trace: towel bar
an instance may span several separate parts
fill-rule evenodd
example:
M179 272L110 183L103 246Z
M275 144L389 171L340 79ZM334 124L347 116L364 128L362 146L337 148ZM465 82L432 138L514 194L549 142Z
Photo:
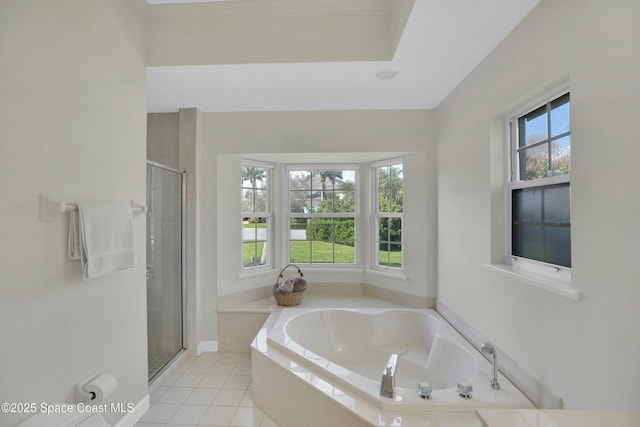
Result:
M78 209L78 204L61 202L54 200L48 195L44 194L40 194L39 199L39 221L52 221L59 213L67 212ZM147 212L147 207L133 199L130 203L133 212L142 213Z

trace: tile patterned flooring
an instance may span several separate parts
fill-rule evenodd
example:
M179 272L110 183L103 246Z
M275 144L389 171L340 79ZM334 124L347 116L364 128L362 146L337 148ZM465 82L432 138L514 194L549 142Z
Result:
M218 352L219 353L204 353L198 357L187 357L170 376L163 380L150 394L150 410L137 422L136 427L167 427L190 426L243 427L278 427L262 411L253 404L251 393L251 353L243 353Z

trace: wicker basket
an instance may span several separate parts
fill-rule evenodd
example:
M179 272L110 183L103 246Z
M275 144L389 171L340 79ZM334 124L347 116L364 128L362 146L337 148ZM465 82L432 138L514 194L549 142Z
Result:
M300 268L293 264L289 264L283 268L277 276L276 283L273 287L273 294L279 306L292 306L299 305L301 302L305 293L304 290L300 291L288 292L276 292L276 290L284 280L284 272L287 268L292 267L296 268L300 278L304 277L304 276Z

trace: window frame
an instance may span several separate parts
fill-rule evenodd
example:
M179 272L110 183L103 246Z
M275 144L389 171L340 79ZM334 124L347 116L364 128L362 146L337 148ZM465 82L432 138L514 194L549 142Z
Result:
M405 267L404 234L404 203L403 206L403 212L379 212L379 205L378 193L379 183L379 169L385 167L396 165L401 165L403 172L403 183L402 187L404 191L404 163L402 158L393 158L372 162L370 166L371 176L371 195L372 203L371 226L371 270L393 276L404 277ZM401 222L401 238L399 242L401 249L401 268L379 265L379 219L382 218L399 218Z
M246 159L242 159L240 173L246 167L254 167L264 169L268 172L266 189L267 193L266 204L267 212L245 212L242 208L242 195L241 193L240 208L240 276L245 276L257 274L274 270L274 253L275 249L274 234L273 193L274 186L273 181L275 165L272 163ZM264 264L244 266L244 229L243 220L248 217L264 218L266 224L266 246L262 249L267 251L266 260ZM246 188L241 184L241 191Z
M520 132L519 131L518 120L522 117L545 105L549 105L555 100L571 92L568 83L560 86L520 108L513 113L506 116L507 160L506 164L505 195L505 264L509 272L525 281L572 298L577 298L577 293L571 287L571 267L552 264L520 256L513 255L513 194L515 190L546 187L559 184L568 184L571 190L571 172L563 175L548 176L530 180L520 180L518 154ZM552 136L547 134L547 141L551 145ZM560 135L571 135L571 130Z
M360 164L354 163L284 163L284 174L282 194L282 205L284 214L283 241L283 256L287 263L295 262L296 265L304 266L304 270L315 270L326 271L337 270L341 271L350 270L361 271L361 245L360 196ZM290 241L290 228L291 218L354 218L354 263L348 263L342 264L313 262L307 263L291 260ZM290 185L290 171L317 171L319 170L332 171L353 171L355 176L354 191L354 213L339 212L333 213L290 213Z

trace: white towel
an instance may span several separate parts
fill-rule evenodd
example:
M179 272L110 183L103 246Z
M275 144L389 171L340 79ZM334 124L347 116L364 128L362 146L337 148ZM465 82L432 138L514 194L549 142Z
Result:
M78 202L78 210L70 212L68 248L68 255L70 259L80 259L83 269L84 278L87 279L101 276L110 272L122 269L136 267L136 259L134 245L133 226L131 205L127 204L100 202Z

